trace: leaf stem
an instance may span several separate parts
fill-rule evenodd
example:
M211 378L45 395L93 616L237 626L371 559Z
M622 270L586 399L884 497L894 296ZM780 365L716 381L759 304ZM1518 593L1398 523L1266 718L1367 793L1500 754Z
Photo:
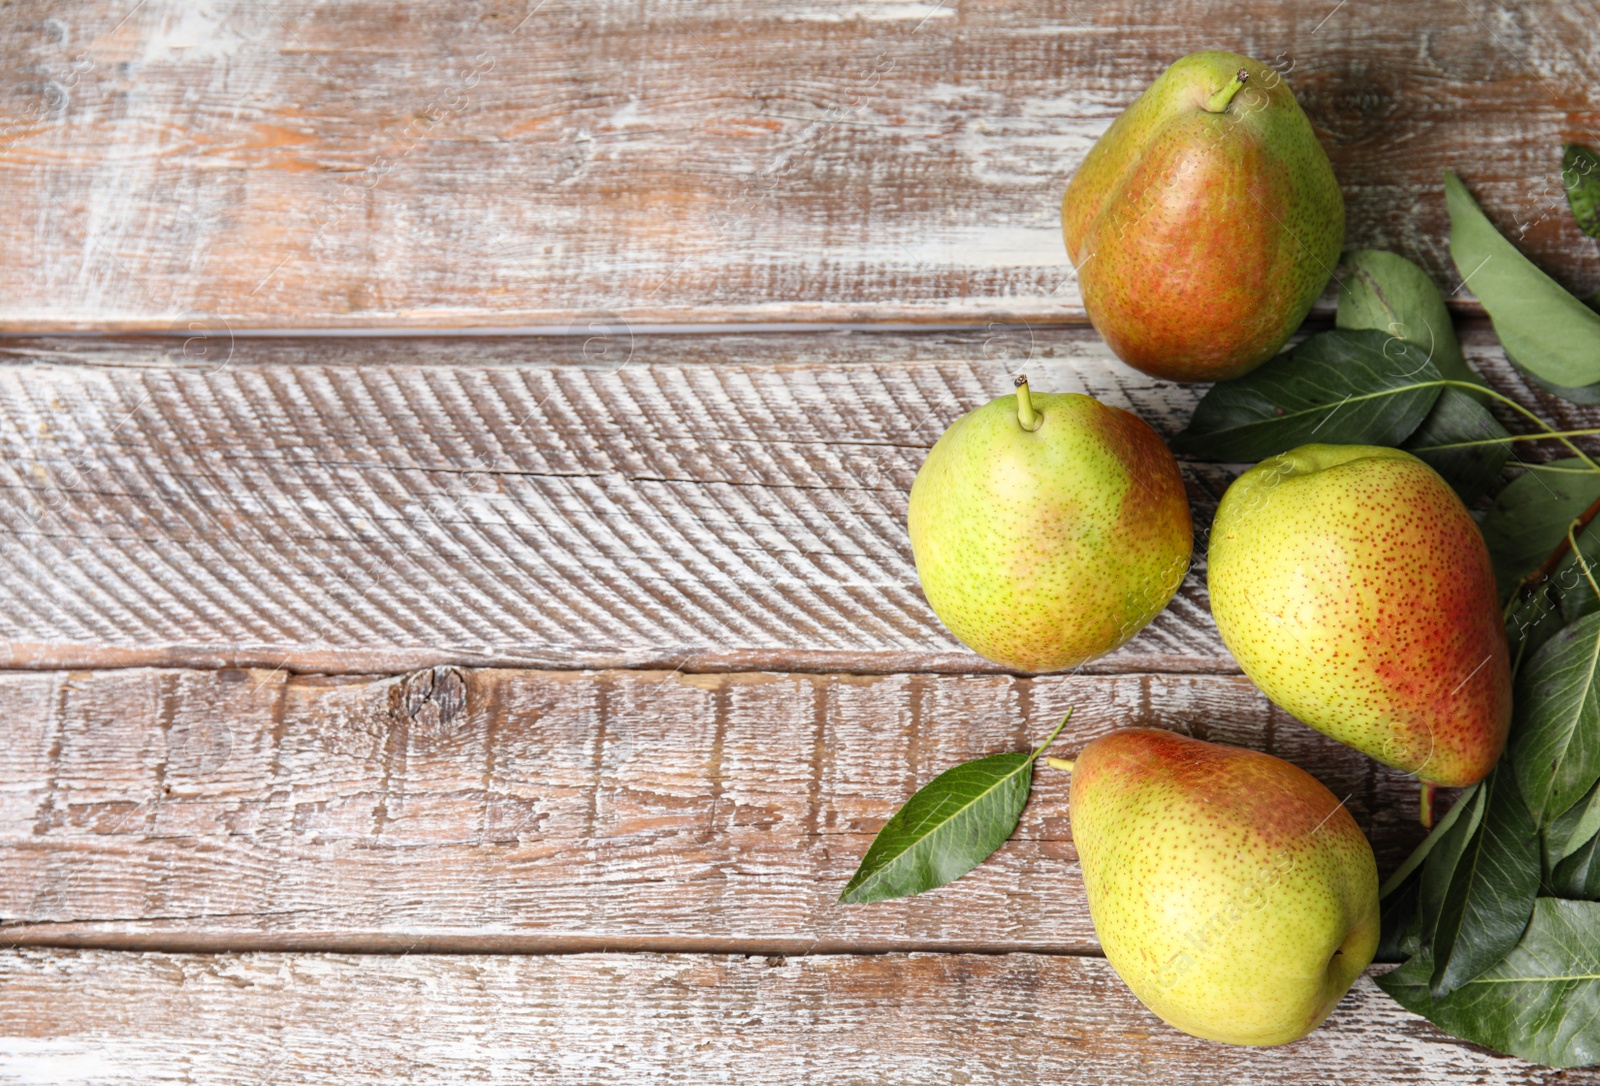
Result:
M1035 761L1055 740L1072 716L1073 709L1069 708L1060 722L1041 745L1030 756L1029 761ZM1052 763L1061 759L1051 759Z
M1529 640L1525 633L1518 641L1518 647L1516 657L1512 664L1512 675L1513 681L1520 673L1520 667L1524 657Z
M1556 571L1570 549L1576 551L1575 535L1584 530L1600 513L1600 498L1596 500L1569 524L1567 534L1540 565L1520 581L1508 601L1504 614L1508 617L1513 602L1526 598Z
M1600 586L1597 582L1577 543L1574 532L1579 521L1575 518L1568 526L1566 539L1570 549L1597 598L1600 599Z
M1589 475L1597 474L1594 470L1586 468L1575 468L1565 467L1552 463L1521 463L1517 465L1529 471L1544 471L1554 473Z
M1600 434L1600 428L1563 431L1552 431L1548 433L1512 434L1502 438L1492 438L1425 446L1425 451L1475 447L1501 444L1520 441L1536 441L1578 436L1592 436Z
M1546 436L1559 441L1578 458L1599 474L1600 466L1562 434L1558 433L1536 414L1510 398L1492 389L1474 383L1446 379L1439 382L1440 386L1458 388L1486 394L1498 400L1537 425L1544 431Z
M1493 397L1537 426L1542 433L1534 435L1516 435L1465 443L1437 446L1435 448L1449 448L1496 444L1521 440L1557 440L1592 472L1600 475L1600 465L1569 440L1570 436L1592 436L1600 430L1570 431L1557 431L1536 414L1502 393L1475 382L1446 379L1423 381L1346 398L1335 405L1322 404L1293 411L1251 425L1260 425L1264 422L1280 423L1285 420L1327 412L1329 417L1339 408L1348 404L1384 398L1418 389L1435 387L1460 389Z

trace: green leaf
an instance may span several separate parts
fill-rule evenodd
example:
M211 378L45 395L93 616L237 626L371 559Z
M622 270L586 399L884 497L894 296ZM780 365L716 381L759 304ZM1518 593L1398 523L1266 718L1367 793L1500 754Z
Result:
M1600 405L1600 382L1579 386L1564 386L1545 379L1525 367L1518 365L1519 372L1534 386L1555 396L1573 403L1588 406ZM1580 298L1590 309L1600 312L1600 291ZM1515 358L1510 360L1515 364Z
M1002 845L1014 830L1030 790L1033 759L1028 753L1007 753L968 762L945 771L921 789L884 825L839 900L844 903L865 903L912 895L949 883L977 866Z
M1043 744L1031 753L1006 753L967 762L945 771L920 789L887 821L839 898L840 903L862 904L913 895L948 883L967 873L994 853L1014 831L1030 792L1034 761L1052 743L1071 716L1070 710Z
M1600 836L1595 836L1582 843L1570 854L1555 865L1547 881L1547 886L1551 893L1562 898L1589 900L1600 900Z
M1600 315L1535 266L1492 226L1456 174L1447 171L1445 181L1447 203L1451 220L1450 251L1463 279L1488 311L1505 351L1517 364L1544 379L1568 388L1600 382Z
M1271 360L1243 377L1214 385L1204 396L1185 430L1172 440L1175 451L1202 454L1215 462L1257 461L1307 443L1396 445L1415 431L1438 399L1441 387L1438 370L1420 348L1377 331L1334 330L1310 337L1289 353Z
M1374 329L1422 347L1443 378L1485 384L1465 360L1442 294L1424 270L1404 257L1382 250L1360 250L1344 254L1340 261L1342 274L1336 321L1338 329Z
M1590 148L1576 144L1566 144L1564 148L1562 174L1563 183L1571 210L1581 230L1592 238L1600 239L1600 157Z
M1542 379L1530 371L1522 369L1524 376L1537 387L1558 397L1577 404L1591 406L1600 404L1600 383L1575 387L1560 386ZM1600 294L1583 300L1592 308L1600 308Z
M1600 830L1600 784L1596 784L1584 799L1574 804L1565 812L1550 822L1543 832L1545 860L1547 867L1553 868L1566 858L1590 842Z
M1361 250L1344 254L1336 324L1340 328L1377 330L1422 348L1444 379L1485 385L1465 360L1442 295L1427 274L1417 265L1396 254L1380 250ZM1484 396L1449 386L1442 391L1429 414L1402 447L1418 455L1448 481L1465 502L1471 502L1494 483L1511 454L1510 435L1483 404Z
M1458 857L1427 945L1435 963L1429 991L1439 999L1495 964L1518 942L1529 919L1539 887L1540 859L1538 832L1517 789L1516 777L1502 761L1484 782L1484 816Z
M1408 957L1418 952L1420 948L1421 915L1418 906L1420 876L1414 872L1403 880L1380 901L1380 940L1375 956L1377 960L1392 960Z
M1531 469L1508 484L1496 497L1480 524L1494 566L1502 600L1508 599L1515 586L1545 560L1566 536L1568 524L1600 498L1600 474L1579 473L1586 466L1574 457L1553 462L1547 467L1561 470ZM1585 546L1584 554L1600 553Z
M1462 855L1482 824L1486 803L1485 790L1481 784L1462 796L1424 844L1431 840L1435 842L1423 861L1419 892L1419 905L1424 921L1423 944L1431 945L1432 937Z
M1484 404L1467 391L1455 388L1445 388L1421 425L1401 446L1426 462L1448 482L1464 502L1470 503L1486 491L1497 479L1511 455L1510 435Z
M1576 619L1596 610L1591 594L1561 591L1550 581L1529 593L1511 602L1506 627L1512 657L1514 673L1520 672L1523 662L1530 659L1558 632Z
M1481 783L1473 785L1462 791L1446 814L1437 823L1429 834L1385 881L1380 890L1380 898L1385 899L1396 893L1402 884L1412 876L1437 846L1450 834L1455 824L1465 815L1470 814L1474 820L1482 817L1482 805L1472 803L1481 789ZM1470 837L1471 829L1465 832Z
M1568 810L1600 780L1600 613L1589 614L1559 631L1525 663L1519 675L1515 697L1511 758L1531 815L1543 827Z
M1425 952L1377 980L1378 985L1401 1004L1458 1037L1538 1063L1561 1068L1585 1066L1600 1061L1600 903L1539 898L1521 940L1505 958L1443 999L1433 999L1428 988L1434 965Z
M1380 960L1409 956L1417 952L1421 944L1422 915L1420 905L1424 863L1437 847L1446 842L1455 855L1444 867L1445 875L1439 884L1436 896L1441 896L1465 842L1471 835L1482 815L1481 783L1470 786L1460 794L1450 809L1427 836L1385 881L1380 890L1380 925L1381 937L1377 955ZM1473 825L1457 833L1453 828L1466 816ZM1437 915L1438 903L1435 899L1430 920Z
M1502 490L1480 524L1503 597L1510 600L1506 629L1518 670L1560 628L1599 609L1600 605L1571 554L1564 555L1541 585L1510 601L1521 580L1543 564L1564 542L1568 524L1600 499L1600 477L1574 457L1545 465L1529 465L1529 470ZM1578 533L1578 545L1592 566L1600 557L1600 523L1597 519Z

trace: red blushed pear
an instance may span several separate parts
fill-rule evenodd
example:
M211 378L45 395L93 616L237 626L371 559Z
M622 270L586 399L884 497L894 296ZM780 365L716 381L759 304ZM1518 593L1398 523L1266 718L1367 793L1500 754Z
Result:
M1371 446L1307 445L1262 462L1233 482L1218 507L1209 545L1208 578L1213 614L1223 640L1250 679L1275 703L1316 730L1433 785L1466 786L1486 777L1503 749L1511 717L1512 689L1509 653L1491 561L1478 527L1451 487L1424 462L1401 450Z
M1126 643L1167 604L1183 580L1192 554L1192 522L1182 478L1172 454L1150 426L1134 415L1081 394L1033 394L1021 378L1015 395L1003 396L960 417L938 440L916 477L909 498L908 527L916 567L929 605L957 638L983 656L1019 671L1040 672L1069 668Z
M1197 1037L1243 1045L1276 1045L1300 1038L1321 1023L1373 957L1379 937L1378 879L1373 851L1349 812L1321 783L1291 764L1264 753L1212 744L1161 730L1133 728L1116 731L1088 744L1074 762L1051 758L1051 766L1071 769L1071 828L1087 891L1092 922L1109 961L1137 997L1164 1021Z
M1063 229L1068 256L1077 269L1082 299L1094 325L1121 360L1148 374L1178 381L1215 381L1239 376L1277 353L1327 284L1341 252L1345 209L1330 163L1301 108L1278 72L1246 57L1228 52L1201 52L1176 61L1101 136L1069 182L1063 203Z

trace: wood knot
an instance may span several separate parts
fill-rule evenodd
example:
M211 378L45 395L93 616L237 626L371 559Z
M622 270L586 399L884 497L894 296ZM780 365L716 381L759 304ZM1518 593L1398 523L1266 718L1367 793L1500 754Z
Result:
M1354 145L1376 142L1392 145L1415 127L1397 116L1407 96L1393 72L1359 63L1343 69L1331 70L1320 76L1310 75L1296 83L1296 92L1303 108L1315 127L1328 134L1336 145Z
M413 734L447 734L466 713L468 684L465 674L459 667L442 666L411 673L389 688L389 713L392 718L410 724Z

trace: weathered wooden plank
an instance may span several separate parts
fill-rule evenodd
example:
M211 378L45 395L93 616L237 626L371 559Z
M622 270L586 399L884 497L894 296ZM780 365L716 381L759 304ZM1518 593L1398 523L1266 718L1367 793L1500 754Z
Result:
M1451 1039L1402 1009L1363 977L1320 1030L1289 1046L1254 1050L1199 1041L1169 1028L1138 1005L1102 959L1024 955L734 956L593 954L552 956L187 955L17 950L0 953L0 1077L9 1082L119 1086L181 1080L212 1083L525 1082L531 1078L594 1083L792 1083L801 1081L1032 1084L1041 1082L1354 1086L1451 1083L1564 1086L1600 1081L1595 1071L1552 1072Z
M594 365L579 338L446 341L204 341L188 345L201 359L184 366L182 341L0 345L17 364L0 368L0 629L12 666L226 663L315 670L402 670L441 662L558 666L981 668L941 627L921 597L903 524L907 491L926 450L955 416L1011 387L1010 373L1026 364L1041 388L1087 391L1172 430L1198 396L1127 370L1087 331L1034 331L1024 326L919 340L914 336L641 337ZM1138 641L1099 667L1114 669L1230 669L1195 581Z
M907 491L927 449L954 417L1011 387L1011 373L1026 368L1040 388L1084 391L1136 412L1168 435L1185 423L1201 390L1151 380L1120 365L1091 331L1010 326L964 333L589 337L285 340L13 340L0 350L0 658L14 667L180 665L395 672L434 664L878 671L987 668L946 634L921 597L903 525ZM1171 607L1126 648L1090 666L1097 671L1234 670L1210 623L1199 563ZM1469 353L1497 385L1567 428L1597 425L1600 413L1531 393L1481 327L1468 334ZM1225 468L1186 466L1201 534L1229 477Z
M1418 839L1416 783L1284 717L1241 676L1157 675L1023 679L1004 676L597 673L441 669L395 679L294 678L283 672L139 670L0 674L0 941L176 949L720 950L769 953L926 949L1092 951L1096 945L1068 827L1068 775L1043 769L1016 837L979 870L947 888L904 901L845 908L835 900L881 823L921 784L956 762L1033 743L1071 706L1076 710L1058 746L1066 754L1118 726L1155 725L1277 753L1317 774L1346 803L1390 870Z
M1592 287L1600 262L1566 215L1554 176L1562 137L1596 139L1600 26L1593 3L1435 0L1387 7L1381 19L1331 1L1148 0L1065 7L1049 0L640 3L635 0L522 0L461 6L242 0L59 3L26 0L0 26L0 166L8 198L0 208L0 329L181 328L197 311L243 327L563 325L612 311L654 320L946 320L999 315L1082 319L1077 289L1058 234L1058 201L1070 172L1109 122L1169 61L1198 48L1233 47L1281 67L1321 132L1348 199L1351 244L1391 247L1422 260L1442 281L1459 282L1446 254L1441 169L1461 168L1493 214L1559 275Z

